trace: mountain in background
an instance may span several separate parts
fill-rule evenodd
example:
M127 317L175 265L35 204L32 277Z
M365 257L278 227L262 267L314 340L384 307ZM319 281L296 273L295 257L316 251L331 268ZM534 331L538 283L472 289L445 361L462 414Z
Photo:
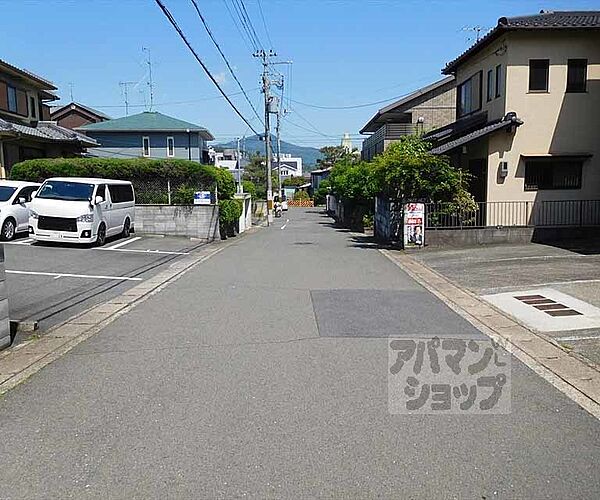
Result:
M307 173L317 168L317 160L323 156L317 148L301 146L286 142L281 140L281 153L290 154L295 157L301 157L303 161L303 171ZM245 139L245 149L248 154L253 155L258 151L263 156L265 149L264 141L260 140L259 136L254 135ZM214 145L215 149L237 149L237 141L232 141L228 143ZM276 150L275 144L276 138L272 135L273 146L273 150Z

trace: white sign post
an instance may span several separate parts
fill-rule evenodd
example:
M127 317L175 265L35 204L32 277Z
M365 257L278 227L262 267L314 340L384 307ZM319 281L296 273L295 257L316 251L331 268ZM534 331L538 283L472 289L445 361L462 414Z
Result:
M408 203L404 205L404 248L421 247L424 245L425 220L425 205L422 203Z

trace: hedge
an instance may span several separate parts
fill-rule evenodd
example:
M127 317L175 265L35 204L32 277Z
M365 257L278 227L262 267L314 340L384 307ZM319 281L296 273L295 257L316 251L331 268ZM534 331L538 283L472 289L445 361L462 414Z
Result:
M229 236L234 236L236 225L243 212L243 208L242 201L237 199L229 199L219 201L219 220L221 237L225 239Z
M231 198L235 192L235 180L229 171L208 165L203 165L192 161L179 159L152 159L138 158L130 159L108 158L55 158L28 160L14 165L11 170L11 179L37 182L41 182L50 177L79 177L108 178L135 181L148 181L160 179L168 179L174 182L191 186L208 188L217 183L219 198L226 199Z

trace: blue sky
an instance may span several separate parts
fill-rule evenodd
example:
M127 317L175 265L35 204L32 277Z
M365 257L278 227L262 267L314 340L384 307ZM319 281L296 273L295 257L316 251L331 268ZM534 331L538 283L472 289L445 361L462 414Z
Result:
M291 98L302 103L326 106L347 106L373 102L402 95L439 78L442 66L468 47L474 34L462 29L468 26L494 27L499 17L535 13L541 10L591 10L600 8L598 0L542 1L292 0L260 0L271 40L280 60L292 60ZM155 110L205 126L221 141L252 133L222 98L183 44L153 0L0 0L4 20L0 36L0 58L48 78L57 85L63 102L69 102L71 86L75 100L99 109L114 117L125 116L120 81L140 82L130 93L131 113L142 111L148 98L146 54L141 47L150 47L153 63ZM302 145L319 146L338 143L344 131L354 135L383 104L349 110L321 110L293 102L282 129L283 139ZM226 7L233 0L197 0L209 26L259 112L262 96L258 90L260 67L247 40L242 38ZM239 91L203 28L189 0L164 0L204 61L229 94ZM261 19L258 0L243 0L264 47L270 46ZM254 116L242 95L233 95L233 99L247 118ZM286 74L285 66L278 66Z

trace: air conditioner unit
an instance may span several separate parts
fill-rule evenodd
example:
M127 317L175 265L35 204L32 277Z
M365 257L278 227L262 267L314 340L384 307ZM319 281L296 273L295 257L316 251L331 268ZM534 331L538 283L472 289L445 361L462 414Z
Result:
M499 165L499 170L501 178L502 177L507 177L509 172L508 167L508 162L504 161L501 161Z

